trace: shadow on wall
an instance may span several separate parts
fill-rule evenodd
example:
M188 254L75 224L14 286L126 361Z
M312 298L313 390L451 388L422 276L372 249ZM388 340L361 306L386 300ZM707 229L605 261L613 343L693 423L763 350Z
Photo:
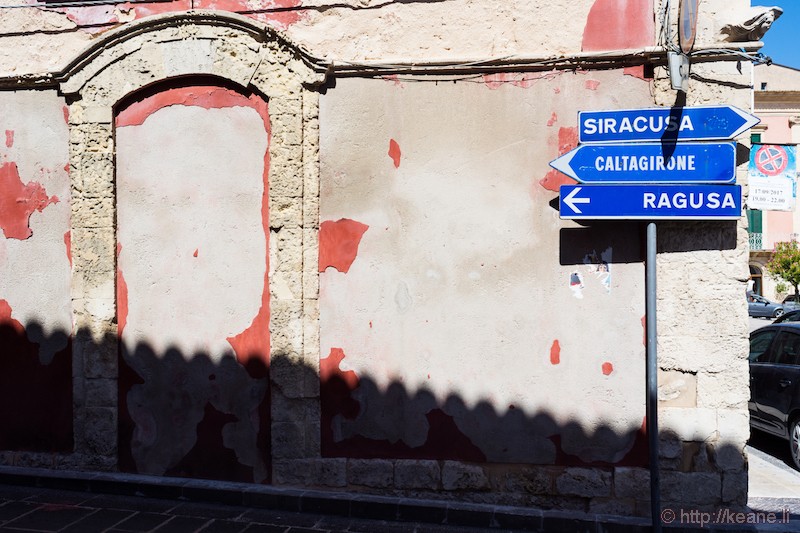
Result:
M45 339L46 335L39 324L31 324L26 327L13 319L0 317L0 450L30 450L46 452L70 452L73 447L72 343L68 335L63 332L54 332L44 344L54 343L65 347L54 354L51 360L44 362L40 360L39 343L28 339Z
M586 263L586 250L596 248L598 242L614 250L612 263L643 263L646 255L646 223L610 220L586 222L577 221L583 227L575 228L564 228L560 230L560 265L581 265ZM667 253L720 250L735 250L737 246L737 223L733 221L658 221L657 248L659 253Z
M322 360L320 371L289 362L288 358L274 357L270 368L244 368L232 354L215 361L203 353L185 354L173 349L157 354L147 344L117 351L114 336L81 351L94 357L118 356L119 380L93 376L91 363L77 364L74 411L87 419L73 415L71 361L67 350L45 365L38 360L36 344L29 341L29 332L42 332L38 324L29 324L25 330L3 322L0 326L0 436L3 451L29 451L51 458L35 466L68 468L69 460L59 461L71 451L74 438L76 452L113 456L113 451L91 444L108 438L87 414L94 407L113 407L118 394L118 470L145 474L288 485L322 486L381 492L407 489L390 480L376 486L351 477L339 484L285 472L273 478L273 464L323 457L357 459L408 459L463 462L482 469L480 474L446 480L443 463L440 477L413 488L414 495L486 501L485 492L506 493L497 500L546 508L571 508L592 511L591 499L632 500L636 509L646 509L647 483L624 481L630 492L625 493L617 466L647 467L647 442L644 426L618 433L608 421L589 431L576 422L560 422L549 412L517 406L498 406L485 399L472 407L454 392L442 401L425 389L411 392L398 381L382 388L371 377L340 370L336 353ZM662 435L661 463L665 502L685 498L686 504L698 504L692 491L686 491L681 472L707 473L717 488L710 500L727 505L744 505L743 493L726 499L724 478L729 474L747 477L741 450L706 442L681 443L674 435ZM597 474L586 480L569 473L571 467L596 467ZM302 397L296 392L311 383L319 384L319 396ZM296 391L283 390L269 379L278 375L281 383L303 384ZM709 483L695 483L709 503ZM0 461L12 461L16 454L0 454ZM737 453L741 463L737 472L731 465ZM423 423L410 413L425 412ZM88 340L88 333L79 331L75 338ZM581 449L580 456L566 450Z

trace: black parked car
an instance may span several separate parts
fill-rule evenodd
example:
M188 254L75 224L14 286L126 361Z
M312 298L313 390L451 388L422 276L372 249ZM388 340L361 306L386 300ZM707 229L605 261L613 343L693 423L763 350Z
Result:
M784 322L763 327L751 333L749 358L750 374L750 389L751 397L749 402L750 422L751 427L776 435L789 441L791 454L795 467L800 469L800 322Z
M775 324L786 322L800 322L800 310L790 311L786 312L782 315L774 320L772 323Z

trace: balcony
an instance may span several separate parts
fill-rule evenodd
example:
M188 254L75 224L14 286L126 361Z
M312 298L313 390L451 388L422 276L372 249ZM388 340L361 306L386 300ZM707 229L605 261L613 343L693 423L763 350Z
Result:
M749 233L749 247L751 251L758 251L763 250L763 233Z

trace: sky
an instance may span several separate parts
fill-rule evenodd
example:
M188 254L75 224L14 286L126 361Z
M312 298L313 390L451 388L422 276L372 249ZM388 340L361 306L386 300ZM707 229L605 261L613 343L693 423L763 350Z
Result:
M774 63L794 68L800 69L800 48L797 33L800 26L800 0L751 0L751 6L780 6L784 11L781 17L775 22L762 40L766 44L759 52L772 58Z

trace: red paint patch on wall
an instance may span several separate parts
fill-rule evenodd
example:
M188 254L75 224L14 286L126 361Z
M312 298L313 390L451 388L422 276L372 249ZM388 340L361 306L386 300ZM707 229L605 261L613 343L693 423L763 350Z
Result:
M589 13L583 35L582 51L597 51L640 48L653 45L655 40L655 25L653 4L652 0L596 0Z
M630 76L646 81L653 78L648 78L645 74L645 70L644 65L637 66L627 67L622 70L624 75Z
M594 91L596 91L600 84L601 83L597 80L586 80L585 85L586 89Z
M12 238L22 240L29 238L32 234L29 224L30 217L34 211L42 212L47 206L58 202L58 198L54 196L49 199L43 186L37 183L31 182L23 186L16 163L1 163L0 168L0 226L6 238Z
M550 353L550 362L552 365L556 365L560 364L560 354L561 350L559 340L554 340L551 346Z
M646 319L646 315L641 318L641 324L643 332L643 344L646 348L647 344L647 334Z
M122 271L119 265L119 261L117 261L117 284L116 288L117 306L117 324L118 336L121 337L127 322L128 308L128 288ZM118 259L122 249L122 243L117 243L117 259Z
M64 119L66 124L69 124L69 108L66 106L62 106L62 111Z
M300 20L304 13L300 10L291 9L300 7L301 0L267 0L256 7L246 0L175 0L162 2L122 3L116 7L100 5L96 6L84 6L56 9L64 14L85 31L92 33L103 31L107 25L120 23L118 12L136 19L167 13L180 12L197 9L234 12L262 22L267 22L274 26L285 29Z
M6 136L5 144L7 148L9 148L13 147L14 139L14 131L12 130L5 130L5 138Z
M197 249L192 253L193 257L197 258L199 253L199 249Z
M505 85L510 85L521 88L528 88L534 85L536 81L546 76L537 75L530 73L495 73L493 74L484 75L483 80L485 85L490 89L495 90Z
M63 239L65 244L66 253L70 266L72 266L71 245L71 231L68 230L64 235Z
M556 113L554 111L551 115L550 119L547 122L547 126L549 127L553 126L554 123L557 122L558 118Z
M398 143L394 139L390 139L388 155L393 161L395 168L399 168L401 159L401 151Z
M234 91L222 87L210 85L200 85L188 87L178 87L161 91L155 94L144 94L140 100L131 102L122 110L118 113L115 123L117 127L134 126L143 124L148 117L163 108L176 105L193 106L209 109L218 109L238 106L253 107L268 121L268 115L264 117L266 113L266 104L260 97L253 95L249 97Z
M558 156L563 155L578 146L578 131L576 127L560 127L558 134ZM552 168L539 183L542 187L553 192L558 192L561 185L577 183L576 181L568 176Z
M28 340L25 326L13 317L12 308L6 300L0 299L0 406L0 444L0 449L48 452L69 452L73 449L72 400L72 351L71 339L67 337L67 346L56 354L48 365L43 365L39 359L39 344Z
M392 75L381 76L383 80L389 82L398 87L403 87L403 83L399 80L399 76L396 74Z
M613 372L614 368L613 369L613 364L609 362L604 362L602 365L602 370L603 374L607 376L611 374Z
M337 221L325 221L321 223L319 234L319 272L324 272L329 266L343 273L347 273L357 255L360 242L363 235L370 226L348 219L341 219Z

